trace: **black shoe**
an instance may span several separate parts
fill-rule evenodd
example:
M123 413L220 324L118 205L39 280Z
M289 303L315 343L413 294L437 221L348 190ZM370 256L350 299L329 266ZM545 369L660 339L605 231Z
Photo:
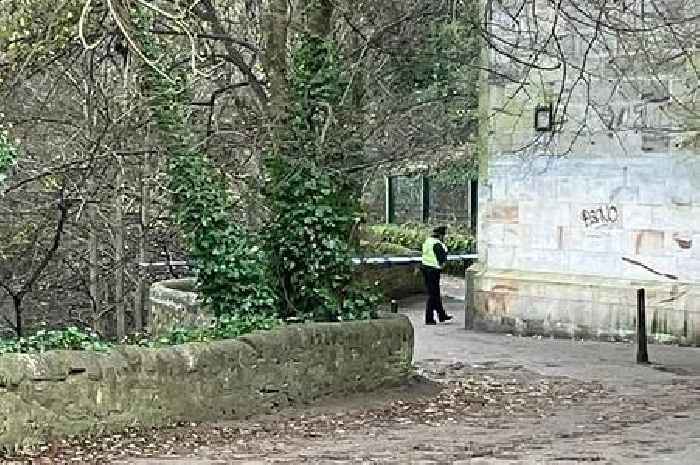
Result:
M437 324L436 321L432 320L434 321L426 321L425 324L428 325L435 325Z
M444 322L449 321L453 319L453 316L451 315L445 315L445 316L439 319L439 320L441 323Z

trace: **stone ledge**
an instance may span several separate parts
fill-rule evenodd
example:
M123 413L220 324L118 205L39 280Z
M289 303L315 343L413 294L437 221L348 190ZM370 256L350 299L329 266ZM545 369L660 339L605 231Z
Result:
M493 332L504 332L528 336L537 335L565 338L584 338L614 341L632 341L636 334L636 288L646 288L646 325L649 339L654 342L700 345L700 284L684 282L667 282L603 278L592 276L546 273L525 272L510 270L484 270L483 264L472 268L470 272L473 292L473 320L475 329Z
M35 445L46 439L76 434L116 431L132 425L151 426L166 425L174 421L202 421L243 418L250 415L270 413L291 405L309 403L323 396L366 391L402 383L411 370L413 347L413 329L408 319L399 315L384 314L377 320L329 324L317 323L288 326L265 332L256 332L238 339L151 349L125 346L106 353L59 351L35 355L0 355L0 449Z

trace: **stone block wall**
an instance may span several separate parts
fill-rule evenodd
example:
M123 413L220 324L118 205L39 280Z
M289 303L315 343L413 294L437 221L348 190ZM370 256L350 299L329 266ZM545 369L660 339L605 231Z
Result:
M564 0L556 13L551 3L535 1L532 8L519 8L522 2L510 0L490 5L493 30L498 31L501 49L489 48L488 58L499 73L483 73L483 135L487 155L480 188L479 241L480 264L475 276L475 307L485 328L518 332L625 339L634 331L637 287L648 289L647 327L656 339L700 343L700 169L698 146L698 79L685 53L679 53L680 37L694 38L691 23L678 24L675 32L660 18L638 13L644 2L621 2L614 5ZM645 34L618 34L608 27L600 30L581 20L583 10L593 15L606 7L605 22L614 17L618 25L644 17L648 28L655 24L653 40ZM535 131L535 107L552 105L554 126L548 131ZM692 17L700 11L697 2L672 2L669 7L680 17ZM539 62L529 67L531 49L546 48Z
M649 340L662 343L670 342L700 346L700 288L686 284L667 285L647 280L634 281L614 280L602 277L549 273L530 273L516 270L504 271L489 270L475 273L474 282L476 289L471 303L474 307L474 328L479 330L503 332L528 336L541 335L562 338L581 338L611 341L630 341L636 337L636 288L643 287L647 292L646 324Z
M621 279L664 280L647 269L622 259L629 258L663 274L675 275L683 282L700 281L700 157L661 155L647 155L634 158L618 156L594 159L566 158L528 163L526 168L518 158L502 156L490 162L488 179L483 188L480 239L490 268L600 276ZM542 168L537 175L526 173L531 168Z
M357 278L366 283L371 284L378 283L384 296L389 299L397 299L424 292L425 288L422 274L418 265L397 265L393 266L377 265L368 265L366 264L359 267L356 273Z
M400 384L411 371L413 344L413 328L406 317L385 314L382 319L334 324L309 324L284 327L266 332L259 332L233 340L176 346L158 349L121 347L104 354L88 352L49 352L38 355L0 355L0 449L36 444L48 437L60 437L77 433L116 431L127 426L166 425L173 421L199 421L242 418L250 415L270 413L291 405L309 403L323 396L365 391Z
M643 287L649 291L647 303L647 327L660 340L700 343L700 222L700 157L668 154L649 154L627 157L619 155L584 158L575 156L525 162L517 157L502 155L490 160L488 181L482 186L479 243L483 271L477 279L477 307L490 322L511 321L521 329L526 321L550 324L561 323L571 335L578 333L593 337L625 336L635 329L636 288Z

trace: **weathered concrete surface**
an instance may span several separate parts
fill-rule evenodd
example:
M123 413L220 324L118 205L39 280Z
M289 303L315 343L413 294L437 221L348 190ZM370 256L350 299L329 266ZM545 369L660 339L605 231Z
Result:
M186 278L182 279L170 280L156 282L151 286L149 295L150 315L149 330L155 337L178 328L204 326L211 322L213 316L201 304L197 292L195 292L196 282L195 278Z
M413 328L405 316L385 315L383 319L335 324L308 324L255 333L233 340L150 349L131 347L118 348L106 354L83 352L50 352L39 355L0 355L0 447L13 447L35 443L50 436L59 437L72 434L116 430L132 425L165 425L172 421L197 421L244 417L254 414L270 413L287 406L311 402L320 397L335 394L370 391L380 387L400 384L410 370L413 346Z

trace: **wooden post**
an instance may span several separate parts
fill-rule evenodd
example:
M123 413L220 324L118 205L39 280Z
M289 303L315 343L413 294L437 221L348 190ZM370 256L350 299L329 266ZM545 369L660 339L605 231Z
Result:
M637 364L648 364L649 362L647 348L646 323L645 300L645 289L638 289L637 294Z
M114 216L114 225L115 231L114 238L115 282L115 301L116 323L116 333L117 339L121 341L126 336L125 317L124 278L124 231L123 210L124 206L123 191L123 176L121 162L118 167L115 182L116 186Z

